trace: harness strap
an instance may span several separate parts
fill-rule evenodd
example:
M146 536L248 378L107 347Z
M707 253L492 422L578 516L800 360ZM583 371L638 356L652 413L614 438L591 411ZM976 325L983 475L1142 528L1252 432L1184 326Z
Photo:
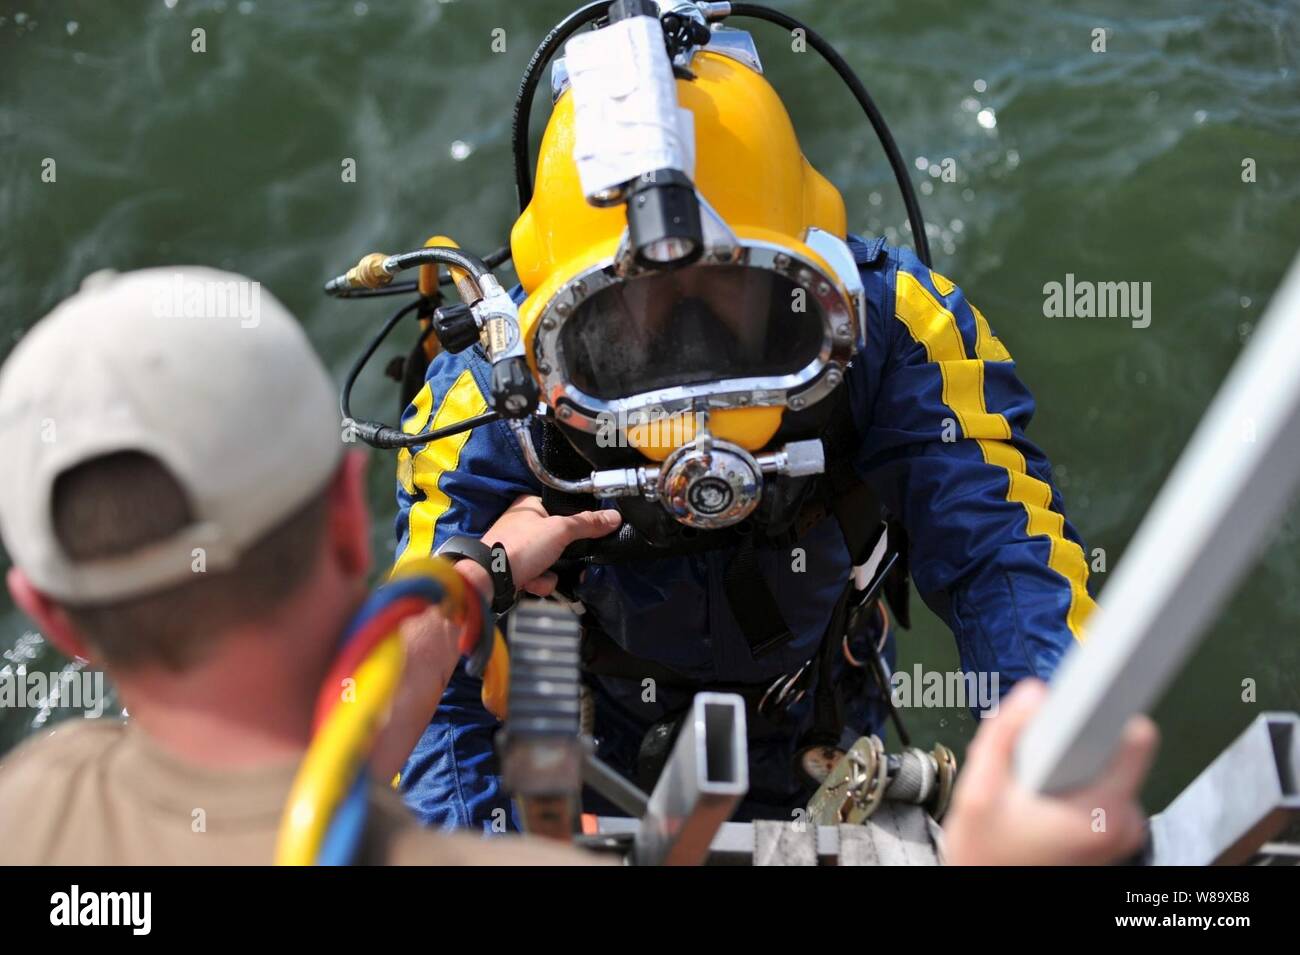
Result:
M735 692L752 704L757 704L771 684L770 680L758 684L731 682L702 682L687 676L661 663L634 656L603 631L589 623L584 623L580 654L583 671L593 675L639 682L650 678L659 686L692 694L705 689L722 692Z
M752 539L746 538L737 549L725 568L723 587L730 609L747 641L753 658L758 659L791 641L794 635L783 617L776 599L761 572Z
M814 691L814 723L802 741L805 747L816 745L837 746L844 728L844 709L838 685L834 677L834 667L845 631L854 588L850 583L836 604L818 650L816 661L816 685Z
M583 671L597 675L638 681L650 678L657 684L673 689L692 690L698 688L698 682L658 662L635 657L602 630L595 626L588 615L584 621L580 652Z

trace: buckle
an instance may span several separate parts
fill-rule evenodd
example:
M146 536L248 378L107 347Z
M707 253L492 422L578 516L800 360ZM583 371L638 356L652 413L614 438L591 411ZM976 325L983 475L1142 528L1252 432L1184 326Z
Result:
M755 707L757 714L770 718L782 714L805 697L808 688L806 680L800 685L802 679L808 672L814 659L810 658L796 670L779 676L771 683Z

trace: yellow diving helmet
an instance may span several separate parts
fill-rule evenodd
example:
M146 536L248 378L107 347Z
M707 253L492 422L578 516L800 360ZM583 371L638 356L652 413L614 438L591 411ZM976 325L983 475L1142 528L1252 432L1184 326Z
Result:
M626 557L712 549L735 537L787 538L818 486L847 415L840 388L866 322L862 280L848 244L842 196L803 156L786 109L766 79L750 34L722 24L733 15L762 20L802 33L849 87L878 136L899 185L920 259L929 262L924 224L903 157L863 84L827 41L788 14L758 5L692 0L615 0L587 4L551 29L528 64L516 98L512 144L521 212L506 246L481 259L437 237L424 248L391 255L372 253L326 284L326 291L341 298L419 292L367 345L343 384L340 407L350 431L375 447L412 449L503 418L513 430L530 470L547 489L547 507L580 509L614 498L626 521L610 546ZM413 309L442 349L454 352L477 346L490 365L486 412L414 433L350 413L351 386L384 337ZM546 64L551 64L553 104L533 176L528 154L530 106ZM491 271L512 257L525 296L521 305ZM432 279L439 266L456 285L462 301L444 304ZM394 276L417 267L423 279L395 287Z
M765 480L816 475L825 467L816 429L824 415L806 415L806 427L790 427L792 419L832 394L856 348L864 317L860 276L847 246L845 205L837 189L804 158L785 107L765 77L748 33L719 26L693 35L704 43L667 43L655 5L630 2L606 27L574 38L553 70L554 107L541 142L534 193L510 234L514 264L527 297L518 310L528 363L564 436L596 470L580 489L541 468L543 481L562 490L655 501L678 523L697 529L724 528L749 518L763 499ZM517 428L535 471L541 465L526 428ZM660 165L678 139L679 168ZM604 149L613 156L596 156L597 176L585 175L583 164ZM667 146L654 138L667 128ZM631 170L636 177L609 184Z

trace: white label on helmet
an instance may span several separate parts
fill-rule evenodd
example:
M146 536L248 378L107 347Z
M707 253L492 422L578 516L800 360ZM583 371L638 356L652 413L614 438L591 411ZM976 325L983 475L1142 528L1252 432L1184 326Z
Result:
M675 80L658 19L638 16L575 37L567 42L565 52L575 110L574 156L584 194L589 197L660 169L674 169L693 176L694 142L693 118L689 111L678 107Z

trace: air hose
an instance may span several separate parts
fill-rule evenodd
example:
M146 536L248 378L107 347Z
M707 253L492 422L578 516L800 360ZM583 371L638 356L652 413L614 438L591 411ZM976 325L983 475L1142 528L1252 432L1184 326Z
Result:
M490 273L490 268L484 260L456 248L445 246L432 246L389 256L374 252L362 258L359 263L347 272L328 281L324 287L325 294L338 297L354 290L376 290L388 286L398 272L425 264L437 264L458 268L470 274L477 284Z
M366 823L369 783L366 761L398 687L404 660L401 623L435 605L461 627L460 650L469 657L468 667L483 676L483 704L498 717L504 716L509 672L505 645L484 602L444 558L433 557L404 562L386 583L365 602L345 631L339 652L317 699L314 736L294 781L280 825L275 858L278 865L347 864L355 860Z
M530 115L536 89L545 68L558 48L582 28L603 18L607 14L610 0L597 0L575 11L553 27L536 49L522 76L512 115L512 144L515 178L521 214L532 199L533 184L529 154Z
M742 16L762 20L789 30L803 30L808 42L835 71L851 92L866 115L885 152L903 199L911 228L917 255L927 266L931 266L931 256L922 212L905 163L886 121L855 72L831 45L820 35L792 16L760 4L738 2L730 4L732 16Z
M415 300L399 308L370 340L351 365L340 393L340 411L345 423L356 437L375 447L387 449L412 448L463 432L499 419L499 413L492 411L431 432L410 434L379 421L354 418L351 409L351 394L357 378L392 330L409 314L417 311L423 318L432 310L433 299L422 295ZM375 252L363 257L356 266L326 283L325 292L334 297L350 297L362 294L382 294L392 288L391 279L399 272L425 265L442 265L464 271L481 291L482 280L492 274L485 260L448 246L431 246L390 256ZM409 290L418 292L418 283L411 283Z

